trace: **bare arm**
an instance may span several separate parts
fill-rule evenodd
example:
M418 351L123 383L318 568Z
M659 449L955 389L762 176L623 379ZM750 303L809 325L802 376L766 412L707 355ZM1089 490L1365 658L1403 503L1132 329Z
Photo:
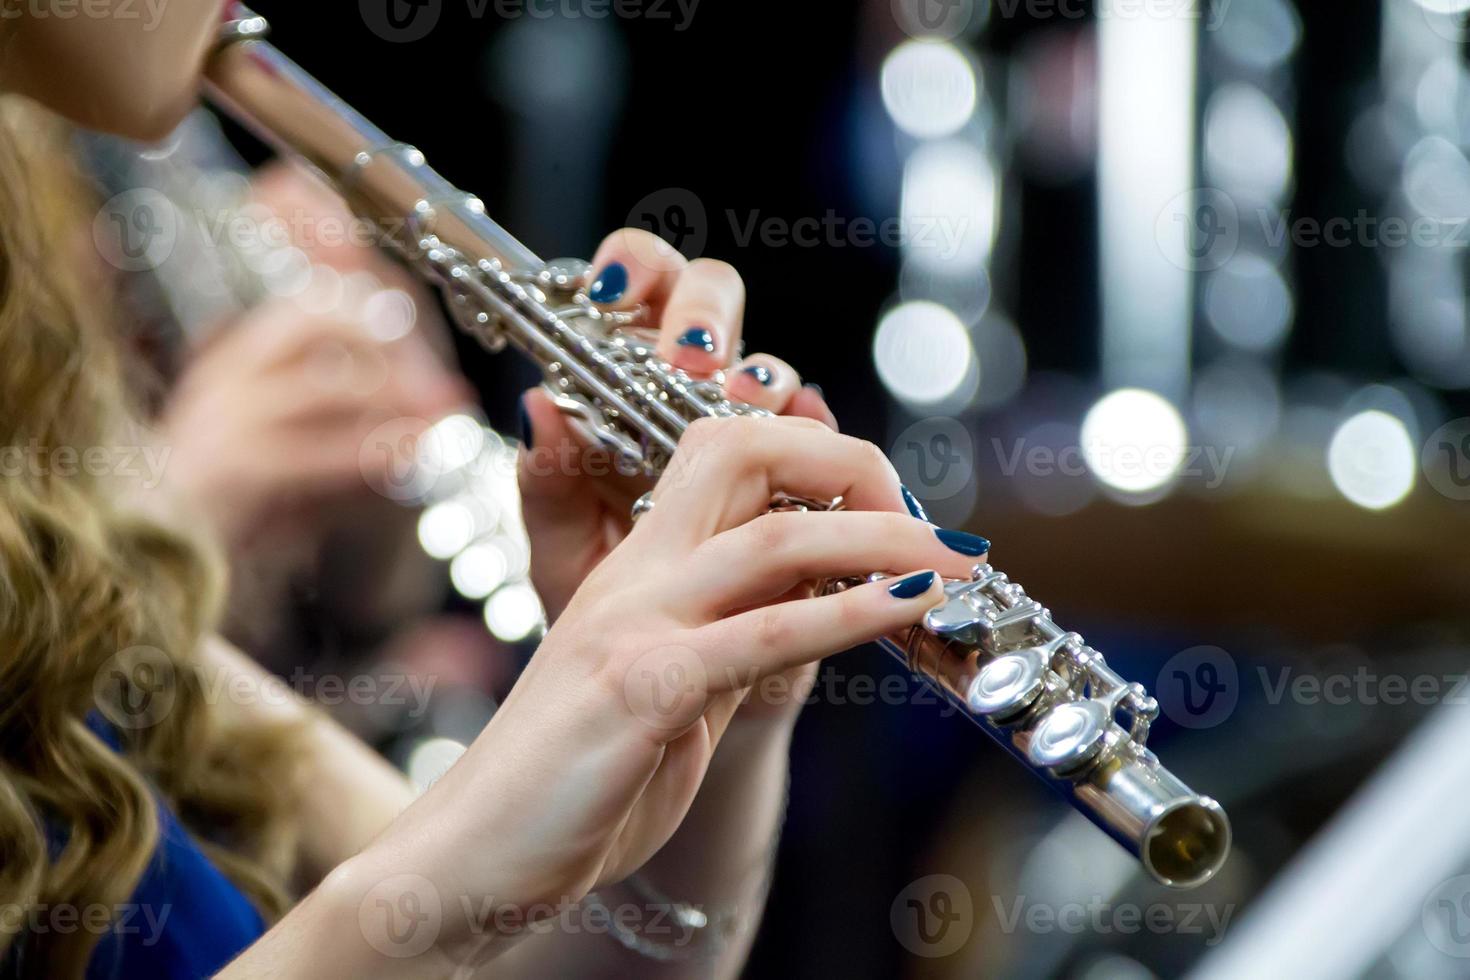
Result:
M580 976L699 977L738 975L754 936L764 898L768 860L783 811L790 727L786 720L736 721L726 733L687 818L672 840L643 868L642 876L672 899L697 906L718 919L733 914L730 930L713 926L697 937L674 925L667 910L621 887L606 889L606 906L624 915L653 944L672 947L678 959L663 964L625 949L585 908L568 912L570 929L550 923L493 961L487 973L500 977ZM313 883L329 879L282 923L271 946L241 959L230 970L262 969L260 975L280 973L271 949L292 947L295 958L306 940L332 962L355 951L323 939L345 924L359 933L350 899L355 892L350 870L330 879L329 873L360 852L412 803L415 794L406 779L371 749L226 642L215 638L205 646L205 669L218 672L209 689L221 691L258 691L262 696L230 699L227 710L257 712L260 719L302 722L308 744L302 777L302 879ZM376 960L376 950L369 944L355 953ZM432 974L446 964L414 964Z

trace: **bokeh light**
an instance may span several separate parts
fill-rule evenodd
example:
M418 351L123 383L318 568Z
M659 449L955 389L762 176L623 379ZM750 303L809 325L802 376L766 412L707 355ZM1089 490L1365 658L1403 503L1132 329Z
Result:
M1380 410L1368 410L1352 416L1336 430L1328 450L1328 466L1334 485L1351 502L1371 510L1386 509L1402 501L1413 489L1417 463L1417 454L1410 433L1402 420Z
M419 541L425 552L436 559L447 560L461 551L472 541L476 531L476 519L474 513L465 503L454 500L434 504L421 514L418 525Z
M518 642L527 638L543 625L544 614L539 598L532 587L525 583L513 583L500 588L490 597L485 606L485 620L492 633L503 642Z
M983 267L991 253L996 231L998 182L992 162L979 148L960 142L945 141L922 145L909 157L904 170L901 209L904 260L926 269L954 274L973 274Z
M1085 416L1081 430L1082 449L1089 468L1103 485L1126 494L1147 494L1168 485L1178 474L1184 462L1187 442L1187 428L1178 410L1166 399L1152 391L1130 388L1112 392L1096 403Z
M450 738L435 737L422 740L410 752L406 767L406 774L417 791L422 793L453 766L466 750L466 746Z
M1264 352L1278 347L1287 335L1294 313L1294 300L1291 290L1278 268L1263 257L1249 253L1241 253L1210 275L1204 290L1203 305L1206 320L1219 336L1233 346L1252 352Z
M478 600L488 596L507 581L510 569L505 553L492 542L471 545L454 557L450 567L451 580L457 591L466 598Z
M979 81L968 57L953 44L936 40L911 40L899 46L886 59L881 72L881 89L884 105L897 126L910 135L923 139L944 137L959 131L974 115L978 97Z
M1293 153L1293 142L1290 129L1281 111L1267 93L1253 86L1239 83L1222 87L1210 98L1204 117L1204 151L1206 172L1213 185L1231 196L1239 196L1259 204L1273 204L1284 195L1291 181Z
M901 303L881 319L873 344L873 354L879 376L886 388L897 398L914 405L936 404L953 398L964 389L973 376L973 383L978 384L978 374L973 345L966 327L953 312L935 303L924 301Z

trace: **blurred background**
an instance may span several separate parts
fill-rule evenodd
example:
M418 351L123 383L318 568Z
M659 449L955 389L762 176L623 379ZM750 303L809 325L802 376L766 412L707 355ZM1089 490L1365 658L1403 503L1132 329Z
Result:
M777 352L822 387L846 430L882 444L936 522L991 536L995 562L1162 702L1152 745L1179 777L1222 801L1235 823L1236 853L1217 879L1195 893L1171 893L1148 884L1126 856L874 649L832 661L797 732L790 808L771 900L748 975L794 977L1131 977L1304 975L1280 964L1330 943L1330 977L1470 975L1470 829L1465 824L1470 580L1463 555L1470 490L1470 174L1469 0L1387 0L1308 5L1282 0L880 0L772 5L710 0L364 0L355 9L257 0L280 46L388 132L412 142L542 256L589 255L607 231L631 224L663 234L684 252L732 261L748 281L747 349ZM541 629L508 486L487 529L440 505L418 519L424 549L449 566L440 615L407 629L298 627L273 661L283 673L366 657L439 678L427 711L349 711L348 720L420 779L430 778L488 718ZM516 397L536 380L526 366L457 339L493 430L514 434ZM493 432L472 438L474 454L515 452ZM316 624L328 602L314 586L300 600Z

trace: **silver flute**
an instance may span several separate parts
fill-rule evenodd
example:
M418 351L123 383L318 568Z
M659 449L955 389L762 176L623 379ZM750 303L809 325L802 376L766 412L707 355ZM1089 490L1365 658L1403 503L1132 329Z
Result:
M654 477L664 472L686 427L698 418L764 414L762 410L729 401L717 379L695 380L660 359L636 313L603 311L587 297L590 268L579 260L543 261L487 216L480 200L457 189L428 166L420 151L391 139L265 41L266 20L238 7L205 73L210 100L276 147L312 167L416 270L442 288L455 321L492 352L511 346L540 366L546 388L582 431L627 463ZM1161 765L1144 743L1159 707L1140 684L1124 681L1080 636L1058 627L1043 606L989 565L978 565L969 579L945 582L946 603L928 613L922 625L880 643L1143 863L1150 876L1167 885L1190 888L1211 878L1228 855L1231 837L1228 819L1216 801L1196 793ZM773 508L840 507L780 496ZM837 592L864 579L823 582L822 589Z

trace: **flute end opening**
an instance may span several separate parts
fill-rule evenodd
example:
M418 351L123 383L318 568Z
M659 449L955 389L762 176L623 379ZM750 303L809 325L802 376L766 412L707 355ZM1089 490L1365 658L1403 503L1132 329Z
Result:
M1225 812L1212 798L1200 797L1169 809L1156 820L1148 831L1142 857L1147 870L1156 880L1171 887L1191 888L1201 885L1214 876L1228 856L1231 842L1231 828Z

